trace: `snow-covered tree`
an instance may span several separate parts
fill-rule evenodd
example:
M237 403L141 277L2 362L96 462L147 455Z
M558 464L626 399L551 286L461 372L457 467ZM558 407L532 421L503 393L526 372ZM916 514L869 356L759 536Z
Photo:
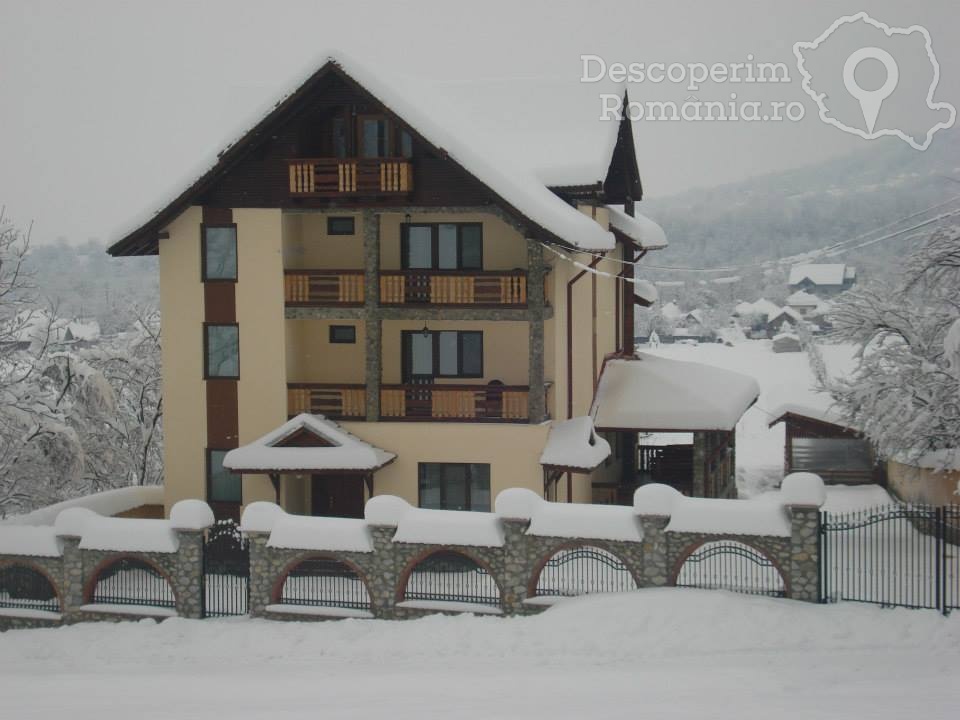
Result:
M853 374L837 381L820 374L820 387L830 393L852 426L862 430L883 457L901 456L911 459L930 451L960 446L960 374L955 369L955 329L960 313L960 228L952 227L937 231L907 258L903 280L894 287L870 286L854 289L841 296L832 312L833 338L858 345L858 364Z

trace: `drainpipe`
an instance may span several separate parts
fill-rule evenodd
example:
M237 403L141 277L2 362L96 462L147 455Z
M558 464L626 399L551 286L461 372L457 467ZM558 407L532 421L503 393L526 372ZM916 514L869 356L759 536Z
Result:
M588 270L582 270L567 283L566 289L567 315L567 419L572 418L573 400L573 354L572 350L573 336L573 285L580 279L587 274ZM595 257L591 262L589 267L593 270L600 261L600 257Z

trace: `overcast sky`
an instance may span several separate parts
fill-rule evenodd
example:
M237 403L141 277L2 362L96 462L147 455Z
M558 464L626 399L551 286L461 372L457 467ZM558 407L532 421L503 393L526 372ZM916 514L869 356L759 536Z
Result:
M637 122L634 131L647 196L661 196L815 162L896 139L862 140L820 122L814 102L802 91L792 49L794 42L814 39L841 15L864 11L890 26L922 25L929 29L942 72L935 99L960 106L960 14L955 1L761 2L522 1L442 2L279 2L16 2L0 0L0 206L19 224L34 220L36 241L100 239L111 242L136 219L159 208L179 180L189 176L251 113L272 103L332 50L341 49L370 69L416 78L472 114L518 112L514 144L547 123L563 129L563 121L537 111L537 97L567 94L590 113L600 112L599 87L580 84L582 54L598 54L609 62L740 63L751 53L757 61L785 62L791 70L790 84L747 87L703 86L696 94L700 100L725 99L733 89L744 99L803 103L806 117L800 122L754 123ZM691 94L684 85L630 84L632 98L682 101ZM491 87L503 98L517 98L505 108L478 108ZM927 152L939 151L936 139Z

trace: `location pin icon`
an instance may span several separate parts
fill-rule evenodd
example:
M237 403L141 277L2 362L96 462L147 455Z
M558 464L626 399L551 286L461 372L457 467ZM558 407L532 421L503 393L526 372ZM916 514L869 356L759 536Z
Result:
M891 95L897 86L899 78L899 68L893 57L885 50L875 47L864 47L852 53L846 61L843 70L843 79L845 87L851 95L859 101L865 122L869 133L873 133L881 106L884 100ZM855 76L856 67L865 59L874 59L879 61L884 65L887 75L885 82L881 87L875 90L866 90L857 83Z

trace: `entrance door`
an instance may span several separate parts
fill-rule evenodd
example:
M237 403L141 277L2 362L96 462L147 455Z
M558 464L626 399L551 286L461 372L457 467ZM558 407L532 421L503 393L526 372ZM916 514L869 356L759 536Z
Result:
M316 516L362 518L364 506L364 485L362 476L358 475L337 476L333 475L313 475L311 491L311 515Z

